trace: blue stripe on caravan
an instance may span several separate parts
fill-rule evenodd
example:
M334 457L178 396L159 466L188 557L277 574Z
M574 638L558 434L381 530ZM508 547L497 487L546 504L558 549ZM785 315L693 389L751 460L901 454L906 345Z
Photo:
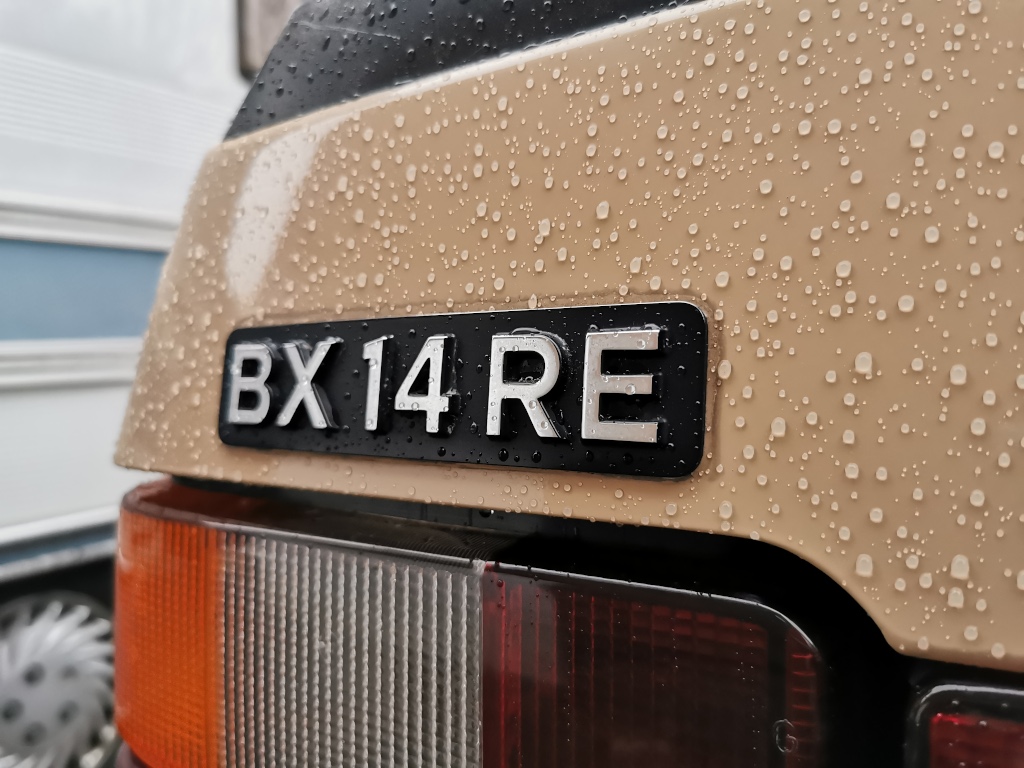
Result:
M145 330L164 255L154 252L0 239L0 340L57 338L120 337L141 335Z

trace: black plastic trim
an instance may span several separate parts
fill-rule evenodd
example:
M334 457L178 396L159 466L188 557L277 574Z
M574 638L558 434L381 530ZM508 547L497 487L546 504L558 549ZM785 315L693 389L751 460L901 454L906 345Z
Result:
M228 139L323 108L436 73L547 43L615 22L680 5L679 0L419 0L400 4L395 0L315 0L297 8L255 80L227 134Z

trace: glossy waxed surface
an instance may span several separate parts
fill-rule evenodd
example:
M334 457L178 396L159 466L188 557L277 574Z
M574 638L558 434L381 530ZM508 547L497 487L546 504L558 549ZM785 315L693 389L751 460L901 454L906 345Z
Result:
M1024 16L1016 3L974 0L936 3L863 2L712 3L681 8L330 109L224 144L206 159L164 276L117 457L124 464L186 476L717 532L755 538L794 551L840 583L860 601L896 649L915 655L1024 671L1024 514L1020 500L1024 230L1020 125L1024 98ZM703 464L693 478L671 481L267 452L225 447L216 435L224 340L237 327L428 313L675 299L702 301L712 312L711 414Z

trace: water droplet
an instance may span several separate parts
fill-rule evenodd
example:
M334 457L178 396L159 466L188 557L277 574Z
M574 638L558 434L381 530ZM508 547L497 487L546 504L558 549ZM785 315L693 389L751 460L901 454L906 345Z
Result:
M862 375L870 375L873 371L873 358L870 352L860 352L855 359L855 368L856 372Z
M952 558L950 569L950 573L953 578L960 580L967 580L969 577L970 565L969 560L965 555L959 554Z
M867 554L861 554L857 556L855 568L856 574L864 578L871 577L873 573L873 561L871 556Z
M917 149L924 147L926 142L926 132L922 129L915 129L910 136L910 147Z

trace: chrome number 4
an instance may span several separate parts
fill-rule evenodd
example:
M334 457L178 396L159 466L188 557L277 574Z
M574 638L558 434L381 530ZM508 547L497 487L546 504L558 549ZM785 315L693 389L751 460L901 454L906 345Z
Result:
M434 335L427 339L398 390L395 399L395 410L426 413L426 430L434 435L440 431L440 415L449 412L451 395L455 392L442 393L447 348L454 347L454 337L447 335ZM411 391L426 366L427 372L427 394L415 394Z

